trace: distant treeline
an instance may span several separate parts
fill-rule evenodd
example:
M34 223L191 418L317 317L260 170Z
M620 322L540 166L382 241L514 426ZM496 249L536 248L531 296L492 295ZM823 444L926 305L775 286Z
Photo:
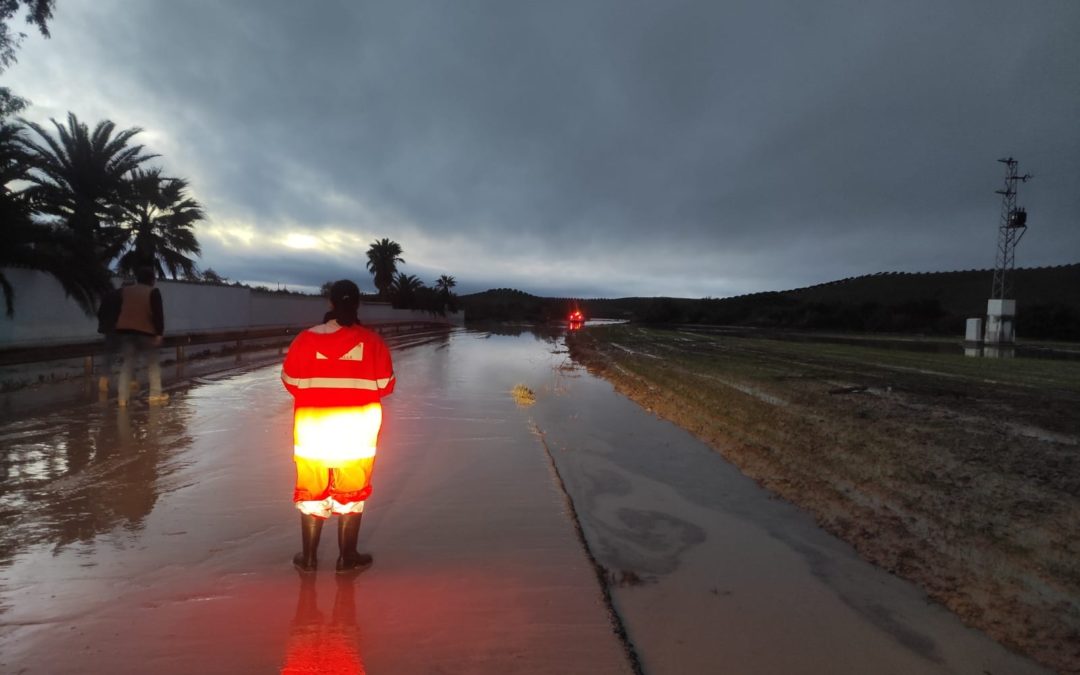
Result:
M650 298L591 299L543 298L511 289L497 289L460 297L468 320L485 319L527 321L563 321L572 309L579 308L590 318L611 318L653 323L687 323L767 327L788 329L962 335L966 318L984 316L992 282L993 270L972 270L952 272L922 273L881 273L844 279L793 290L760 293L720 299ZM1080 340L1080 264L1052 267L1016 269L1012 275L1018 305L1017 332L1020 338Z

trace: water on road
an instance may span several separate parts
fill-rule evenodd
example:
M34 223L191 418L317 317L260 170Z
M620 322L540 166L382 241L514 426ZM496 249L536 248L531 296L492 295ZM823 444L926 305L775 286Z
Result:
M86 406L9 423L0 428L4 473L0 546L0 673L507 673L630 673L624 647L616 637L595 573L580 545L546 455L508 393L513 383L548 352L541 342L459 332L410 347L399 342L394 350L399 387L389 400L373 488L361 531L361 547L375 556L375 566L354 579L333 574L336 545L332 522L323 532L320 573L307 583L291 568L291 556L299 547L298 516L292 505L291 402L272 367L195 382L164 407L119 411L114 405Z
M195 380L161 409L94 404L12 421L0 427L0 672L9 673L630 673L634 666L617 631L624 627L646 673L917 672L1021 673L1039 670L959 622L909 585L866 564L792 506L777 502L694 438L616 394L609 385L572 366L557 336L461 331L393 346L399 386L388 406L371 499L361 529L361 547L376 556L374 566L356 578L333 575L334 523L322 534L322 571L303 580L288 563L300 543L292 504L291 403L273 367ZM615 618L575 527L578 518L594 559L611 582ZM537 403L519 408L509 393L517 383L533 389Z

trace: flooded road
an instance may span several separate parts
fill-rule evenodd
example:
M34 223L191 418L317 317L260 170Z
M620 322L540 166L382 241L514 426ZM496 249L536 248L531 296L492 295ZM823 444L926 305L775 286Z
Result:
M507 673L631 673L593 569L579 542L545 452L508 393L513 384L547 355L548 347L534 340L461 333L409 348L395 347L398 390L389 400L372 495L360 533L361 548L374 554L375 566L352 580L325 570L336 549L332 532L322 538L322 568L313 583L303 583L289 561L299 546L298 515L292 506L291 403L273 367L194 383L161 409L85 406L0 427L4 464L0 545L0 673Z
M323 568L313 581L302 581L288 563L300 544L292 505L291 404L274 367L196 380L164 407L119 411L113 404L91 405L7 423L0 428L4 480L0 492L0 672L9 673L437 673L630 673L634 669L616 632L624 625L645 673L1011 673L1042 672L959 622L911 586L863 562L796 509L775 500L688 434L616 394L609 385L572 366L558 337L462 332L394 347L398 391L389 399L373 490L360 535L360 548L375 555L375 566L354 579L325 570L336 543L323 536ZM609 580L618 619L613 621L590 559L575 531L575 516ZM536 404L518 408L509 392L518 383L533 389Z

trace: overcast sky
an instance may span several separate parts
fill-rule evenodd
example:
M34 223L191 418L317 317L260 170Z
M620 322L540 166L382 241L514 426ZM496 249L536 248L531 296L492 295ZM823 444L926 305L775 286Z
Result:
M103 119L146 130L139 136L169 174L189 179L209 218L196 230L204 250L199 265L234 279L300 288L347 276L373 291L363 255L372 239L388 237L403 245L406 270L430 283L441 273L456 276L460 293L508 286L543 295L609 297L636 295L714 296L790 288L864 273L989 268L994 263L1004 156L1013 155L1035 179L1020 186L1020 203L1029 210L1029 230L1017 252L1018 267L1080 262L1080 4L1077 0L827 1L473 1L57 0L51 40L32 33L0 81L34 103L24 116L39 122L74 112L91 126Z

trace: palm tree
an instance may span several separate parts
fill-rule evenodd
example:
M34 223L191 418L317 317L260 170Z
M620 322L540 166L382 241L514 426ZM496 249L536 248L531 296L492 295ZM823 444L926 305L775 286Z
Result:
M5 209L9 203L5 197L14 194L7 188L8 184L17 181L26 181L29 168L28 159L19 142L21 131L17 125L6 122L0 122L0 186L4 186L2 194L5 198Z
M114 217L113 206L120 203L125 175L157 155L145 154L143 145L129 145L130 140L142 130L134 127L114 134L115 124L109 120L98 123L92 132L73 113L69 113L66 127L51 119L56 129L55 138L35 122L24 122L40 139L35 141L22 136L19 141L30 158L32 171L29 177L32 186L26 191L41 213L57 219L89 243L97 244L96 238L103 223L109 223Z
M374 275L374 284L378 290L380 298L385 299L389 296L389 289L394 280L394 276L397 271L397 263L405 263L404 259L400 257L403 251L399 244L386 238L372 242L367 252L368 261L366 265L368 271Z
M152 266L160 279L166 277L166 270L174 280L180 272L187 278L194 278L198 274L195 262L188 254L198 256L201 251L192 227L206 216L199 203L186 194L188 183L183 179L162 177L160 168L147 170L133 169L120 194L121 199L114 212L116 224L102 231L108 259L118 258L117 271L130 273L141 266Z
M397 273L394 277L388 289L389 294L393 302L394 307L407 309L414 308L416 292L425 286L421 280L414 275L407 275L404 273Z
M435 285L436 289L442 293L448 295L451 293L451 289L456 286L456 281L453 276L445 275L441 275Z
M0 126L0 267L29 269L48 273L58 281L65 292L89 315L93 315L97 299L111 288L108 270L99 260L86 256L80 240L67 228L36 222L33 217L33 204L26 191L18 192L7 187L13 182L29 180L29 159L21 143L19 127L3 122ZM8 278L0 270L0 289L3 293L7 317L14 315L15 290Z
M436 282L435 287L439 294L443 304L448 306L452 312L456 311L452 290L456 285L456 281L454 277L449 275L441 275Z

